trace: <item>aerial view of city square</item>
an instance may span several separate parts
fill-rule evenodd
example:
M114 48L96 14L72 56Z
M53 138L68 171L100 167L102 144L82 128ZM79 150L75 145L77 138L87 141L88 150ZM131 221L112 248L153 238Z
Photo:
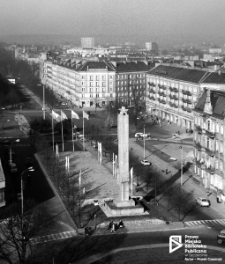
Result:
M225 0L20 0L0 0L0 33L0 264L150 264L225 263L225 34L223 29Z

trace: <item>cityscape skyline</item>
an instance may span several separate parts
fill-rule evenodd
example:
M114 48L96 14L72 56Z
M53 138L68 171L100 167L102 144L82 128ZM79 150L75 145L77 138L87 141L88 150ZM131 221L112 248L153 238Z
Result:
M0 7L4 11L0 19L0 37L4 42L5 36L23 35L49 35L49 37L56 35L70 35L78 37L82 37L88 36L97 38L99 43L106 41L111 43L113 40L120 41L133 41L139 44L148 41L156 41L162 44L177 42L180 43L193 42L210 42L223 44L225 41L225 37L221 32L221 26L225 21L222 10L225 8L225 2L221 0L214 1L210 0L191 0L187 1L171 0L170 1L162 0L157 2L153 0L135 0L131 1L125 0L121 1L97 0L71 1L51 0L47 2L42 0L38 1L21 0L20 2L9 0L0 2Z

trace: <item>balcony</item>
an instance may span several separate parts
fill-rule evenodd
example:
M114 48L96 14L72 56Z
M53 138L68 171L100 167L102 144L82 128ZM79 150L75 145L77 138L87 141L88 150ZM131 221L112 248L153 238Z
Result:
M158 101L163 104L166 104L166 101L162 99L159 98Z
M157 92L153 89L150 89L149 92L155 94Z
M198 132L202 132L202 130L201 126L195 124L195 130Z
M215 174L215 168L214 168L210 166L211 167L205 167L205 171L211 174Z
M199 150L201 150L202 147L200 142L194 141L194 146Z
M150 99L155 101L156 100L153 96L149 96L149 100Z
M208 155L212 157L215 156L215 151L214 150L210 150L209 148L203 146L203 147Z
M182 101L185 103L187 103L187 99L183 98L182 97Z
M186 91L186 95L191 96L192 96L192 93L190 91Z
M203 133L205 133L208 137L213 138L215 138L216 134L216 132L208 131L210 130L203 129Z
M192 104L192 101L188 99L186 101L187 104Z
M182 93L185 95L187 95L187 91L186 90L182 90Z

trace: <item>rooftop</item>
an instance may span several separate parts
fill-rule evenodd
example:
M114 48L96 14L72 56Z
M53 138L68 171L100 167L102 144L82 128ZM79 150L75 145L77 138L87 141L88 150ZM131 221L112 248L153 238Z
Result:
M219 71L218 72L214 72L210 73L211 74L207 76L202 82L203 83L212 83L221 84L225 84L225 73L223 73Z
M146 72L150 70L153 66L152 62L151 64L150 62L149 65L146 65L149 63L141 62L143 61L140 61L136 62L131 62L117 63L116 67L116 71L117 73L124 72L133 72L142 71Z
M211 90L210 93L210 97L212 108L213 115L218 117L220 118L224 118L225 116L225 91L223 92L219 91L215 91ZM206 100L207 93L207 89L205 89L202 94L200 98L199 98L195 107L195 110L199 112L203 112Z
M202 78L208 74L208 72L206 71L195 69L188 68L178 67L163 65L159 65L157 66L148 72L148 74L154 75L157 76L162 76L166 78L177 80L180 80L188 82L197 83L201 82Z

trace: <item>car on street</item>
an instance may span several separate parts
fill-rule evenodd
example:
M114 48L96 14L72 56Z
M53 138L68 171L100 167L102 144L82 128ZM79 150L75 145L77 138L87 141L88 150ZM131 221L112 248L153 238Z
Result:
M66 106L67 104L67 102L62 102L61 105Z
M203 207L209 207L210 205L210 203L208 199L200 197L199 196L196 200L197 204L198 204Z
M150 166L151 164L151 162L147 161L149 160L144 159L140 161L142 165L146 166Z
M221 230L219 234L217 236L217 243L219 244L223 244L221 243L225 242L225 230Z
M93 202L94 206L98 206L99 205L99 201L97 199L93 200Z

